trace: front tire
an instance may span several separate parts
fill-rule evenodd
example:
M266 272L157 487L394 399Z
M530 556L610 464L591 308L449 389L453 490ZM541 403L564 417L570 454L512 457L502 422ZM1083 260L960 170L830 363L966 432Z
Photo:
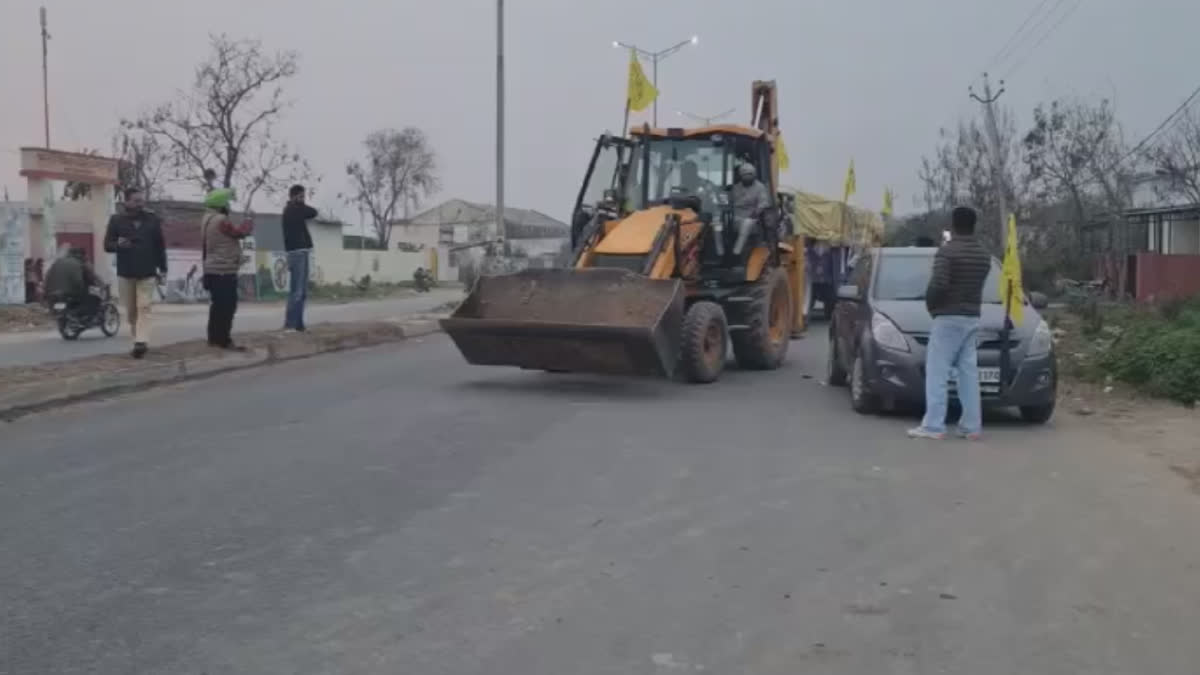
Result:
M731 338L734 354L740 368L750 370L771 370L779 368L785 359L790 341L794 307L786 271L778 268L768 271L765 277L748 289L752 300L747 304L744 316L747 328L734 332Z
M724 367L728 346L728 330L726 316L720 305L707 301L700 301L692 305L686 312L683 323L680 361L682 372L686 380L693 383L711 383L718 379Z
M119 332L120 324L120 316L119 312L115 306L111 304L106 304L101 309L101 320L99 324L101 330L104 335L108 337L113 337Z

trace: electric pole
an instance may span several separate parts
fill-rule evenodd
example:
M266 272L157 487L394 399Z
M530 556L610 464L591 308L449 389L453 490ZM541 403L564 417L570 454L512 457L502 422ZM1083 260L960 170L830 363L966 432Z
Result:
M42 50L43 90L44 116L45 147L50 150L50 125L48 91L48 43L50 36L48 30L47 11L45 6L41 6L39 11L41 31Z
M997 235L998 245L1003 248L1008 216L1007 195L1007 186L1004 174L1003 156L999 131L994 109L994 104L1005 91L1003 79L999 81L999 90L993 94L987 72L983 76L984 95L980 97L974 92L973 88L969 88L970 97L983 105L985 114L985 123L990 142L992 159L993 180L997 194L1000 220Z
M504 213L504 134L505 130L504 115L504 30L503 22L504 12L504 0L497 0L497 27L496 82L497 90L496 113L496 190L495 219L496 237L502 241L506 240Z

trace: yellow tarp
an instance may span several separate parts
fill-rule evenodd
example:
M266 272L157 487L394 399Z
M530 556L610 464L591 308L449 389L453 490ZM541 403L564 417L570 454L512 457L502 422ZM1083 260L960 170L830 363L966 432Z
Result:
M795 202L793 218L797 234L831 242L836 245L850 245L869 246L883 242L884 224L881 216L873 211L847 205L843 202L830 199L818 195L785 187L785 192L793 195Z

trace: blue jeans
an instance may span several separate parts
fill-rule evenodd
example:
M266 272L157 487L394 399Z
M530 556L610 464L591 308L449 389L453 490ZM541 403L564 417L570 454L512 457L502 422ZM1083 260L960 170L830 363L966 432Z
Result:
M962 411L958 426L961 433L980 433L982 426L981 397L977 359L977 336L979 329L979 318L963 316L940 316L933 319L926 357L926 409L922 424L923 429L938 432L945 432L948 401L948 383L952 375L956 373L957 389Z
M289 275L289 294L287 302L284 329L305 330L304 313L309 281L309 261L310 251L305 250L289 251L287 255Z

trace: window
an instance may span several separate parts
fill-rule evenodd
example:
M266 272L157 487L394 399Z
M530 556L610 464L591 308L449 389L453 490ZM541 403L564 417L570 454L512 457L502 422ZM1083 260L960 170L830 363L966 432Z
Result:
M706 211L711 207L709 200L715 199L715 193L729 184L725 159L725 149L721 146L715 146L710 139L653 138L649 140L649 173L648 200L649 204L660 203L669 198L674 188L679 187L704 198ZM627 195L634 209L645 208L646 204L642 203L642 184L646 180L644 163L639 151L627 188Z
M882 255L879 260L879 270L874 289L874 298L880 300L924 300L931 275L934 259L933 255ZM984 303L997 304L1001 302L999 265L993 258L991 268L985 283L982 297Z

